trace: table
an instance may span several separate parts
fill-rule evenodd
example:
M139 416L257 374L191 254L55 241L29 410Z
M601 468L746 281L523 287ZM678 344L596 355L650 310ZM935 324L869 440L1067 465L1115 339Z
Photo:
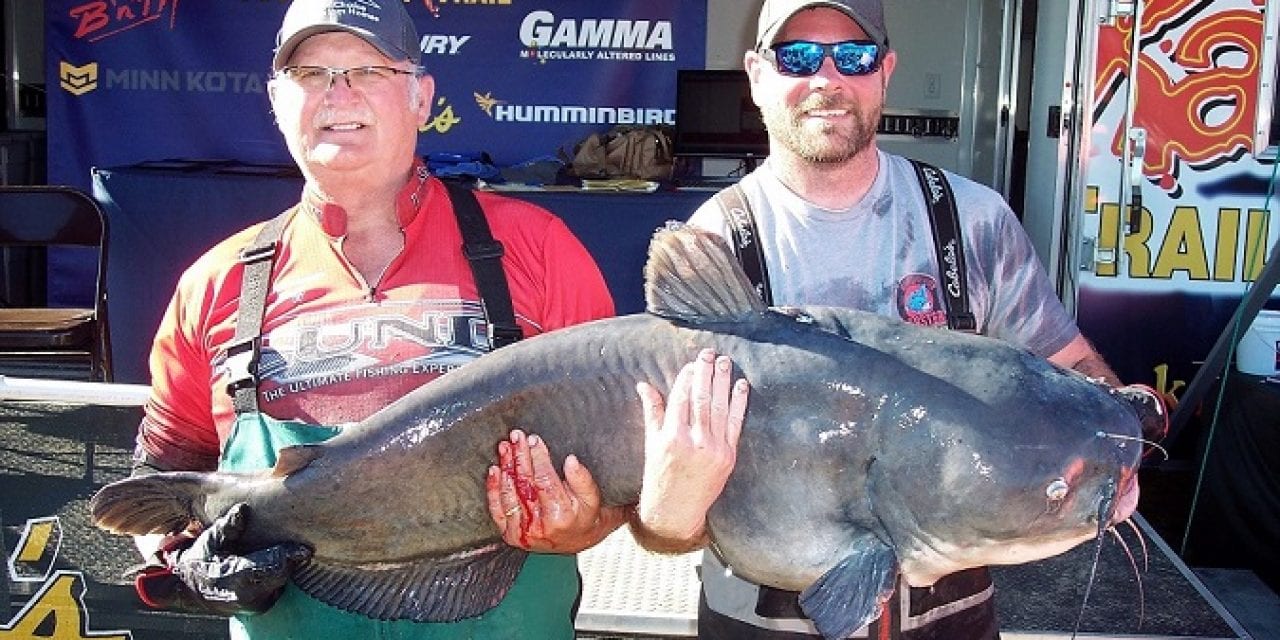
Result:
M94 170L93 193L105 209L109 223L108 314L116 382L149 383L146 359L155 330L182 271L207 249L239 230L270 217L297 202L303 180L293 167L178 161ZM706 191L661 191L653 193L533 191L506 194L540 205L561 217L588 249L601 268L620 314L643 311L643 266L651 233L668 220L684 220L712 194Z

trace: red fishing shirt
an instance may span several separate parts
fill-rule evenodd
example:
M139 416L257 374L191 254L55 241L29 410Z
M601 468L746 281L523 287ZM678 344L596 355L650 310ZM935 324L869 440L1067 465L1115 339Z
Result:
M366 282L340 251L346 219L341 207L317 205L306 193L285 226L266 302L259 388L260 410L276 418L331 425L360 421L405 394L488 351L487 325L471 270L461 251L462 240L445 188L419 165L399 196L397 209L406 245L377 282ZM152 392L139 433L137 446L157 466L169 469L212 469L216 466L221 445L229 435L235 412L225 389L228 379L225 349L234 336L243 272L237 256L258 234L261 224L240 232L211 249L184 273L157 332L150 357ZM557 217L534 205L488 193L476 193L494 236L506 249L502 260L518 322L526 337L614 314L614 307L601 274L588 252Z

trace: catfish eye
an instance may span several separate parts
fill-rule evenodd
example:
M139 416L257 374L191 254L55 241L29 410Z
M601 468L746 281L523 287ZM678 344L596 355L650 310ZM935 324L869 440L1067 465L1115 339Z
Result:
M1065 499L1071 488L1064 478L1057 478L1048 485L1046 489L1046 496L1050 501L1055 503L1060 502Z

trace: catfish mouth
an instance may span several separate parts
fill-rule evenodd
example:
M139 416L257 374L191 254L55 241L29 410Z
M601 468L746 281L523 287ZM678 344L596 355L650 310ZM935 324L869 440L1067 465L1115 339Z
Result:
M1100 516L1099 521L1103 529L1108 528L1127 520L1136 512L1139 496L1139 487L1136 467L1126 467L1121 472L1111 496L1104 496L1101 501L1099 510Z

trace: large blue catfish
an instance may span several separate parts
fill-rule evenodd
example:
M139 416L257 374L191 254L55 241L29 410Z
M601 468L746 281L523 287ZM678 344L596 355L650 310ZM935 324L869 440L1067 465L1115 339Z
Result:
M758 300L723 240L674 225L655 234L646 271L648 313L598 321L536 337L487 355L412 393L321 445L284 449L274 470L258 474L168 473L123 480L104 487L91 503L94 523L113 532L139 534L180 530L194 520L207 524L238 501L252 508L244 541L250 545L300 540L314 549L314 558L294 578L299 587L325 603L381 619L452 620L481 614L503 598L526 554L503 543L484 506L485 476L499 440L516 427L542 435L558 459L573 452L593 471L608 505L635 504L641 487L644 428L636 381L669 387L681 367L705 346L730 356L752 388L735 470L707 517L714 550L734 572L756 583L802 592L802 607L828 638L841 637L875 617L899 574L921 587L948 573L973 566L1027 562L1061 553L1128 517L1136 506L1140 424L1130 404L1104 386L997 340L905 324L873 315L834 308L768 309Z

